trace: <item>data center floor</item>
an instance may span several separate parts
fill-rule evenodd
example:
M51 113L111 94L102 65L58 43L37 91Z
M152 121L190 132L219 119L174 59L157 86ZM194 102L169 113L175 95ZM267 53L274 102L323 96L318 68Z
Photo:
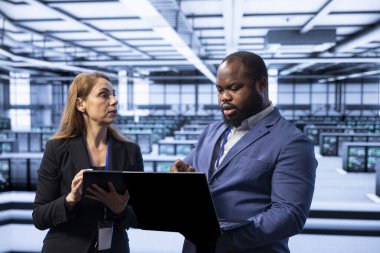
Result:
M317 173L316 188L312 205L312 211L324 210L339 211L338 215L350 212L361 211L365 216L365 212L380 214L380 203L369 197L375 190L375 173L345 173L342 169L342 157L321 157L317 146L315 151L319 163ZM357 235L347 234L315 234L311 233L298 234L290 239L289 244L292 253L377 253L380 245L380 236ZM183 236L177 233L138 230L132 228L129 232L131 253L181 253ZM0 252L39 252L46 232L37 230L30 224L7 224L0 227ZM330 219L309 218L305 227L306 231L312 231L321 226L327 228L331 227L345 229L354 231L372 230L379 231L380 225L380 220L358 219L343 217L337 217ZM9 210L0 212L0 219L5 219L11 217L31 217L31 210ZM17 194L22 202L33 201L34 193L18 193L12 195L13 200ZM9 193L1 193L0 202L9 200Z

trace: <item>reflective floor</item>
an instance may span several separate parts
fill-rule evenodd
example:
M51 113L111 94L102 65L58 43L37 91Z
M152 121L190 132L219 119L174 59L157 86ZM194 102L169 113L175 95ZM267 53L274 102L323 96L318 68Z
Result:
M342 157L321 157L316 146L316 155L319 162L317 173L316 189L312 205L312 211L337 211L338 216L333 219L309 218L304 229L311 232L321 227L328 231L329 229L341 231L351 230L351 234L357 231L374 231L377 236L345 235L332 233L323 235L317 234L300 234L291 238L289 244L292 253L379 253L380 237L378 233L380 229L380 220L376 220L347 217L347 213L359 211L363 213L368 212L380 214L380 203L368 196L374 193L375 185L375 173L354 173L348 174L341 170L342 166ZM9 224L0 226L0 252L39 252L46 232L37 230L30 224ZM131 253L181 253L183 236L177 233L137 230L132 228L129 232ZM1 193L0 198L0 204L10 202L28 202L33 201L34 193ZM0 210L0 220L10 220L14 219L27 220L31 218L31 210L12 210ZM341 213L343 217L339 217Z

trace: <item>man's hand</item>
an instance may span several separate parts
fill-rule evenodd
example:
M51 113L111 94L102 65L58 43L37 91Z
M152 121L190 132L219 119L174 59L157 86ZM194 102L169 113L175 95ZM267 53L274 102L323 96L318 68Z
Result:
M176 160L172 167L170 168L169 172L195 172L195 168L188 164L187 164L181 160Z

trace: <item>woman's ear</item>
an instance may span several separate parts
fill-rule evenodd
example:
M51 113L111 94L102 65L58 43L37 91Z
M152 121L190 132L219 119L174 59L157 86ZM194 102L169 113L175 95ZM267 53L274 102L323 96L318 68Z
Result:
M76 106L77 110L79 110L81 112L85 112L86 110L85 105L85 101L83 99L79 98L77 98L76 102Z

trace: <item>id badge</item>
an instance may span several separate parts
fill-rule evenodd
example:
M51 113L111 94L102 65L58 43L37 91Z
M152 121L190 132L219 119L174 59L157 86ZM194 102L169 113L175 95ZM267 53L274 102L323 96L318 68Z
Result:
M110 249L111 247L113 232L113 222L107 221L101 221L99 222L98 223L98 250L103 250Z

